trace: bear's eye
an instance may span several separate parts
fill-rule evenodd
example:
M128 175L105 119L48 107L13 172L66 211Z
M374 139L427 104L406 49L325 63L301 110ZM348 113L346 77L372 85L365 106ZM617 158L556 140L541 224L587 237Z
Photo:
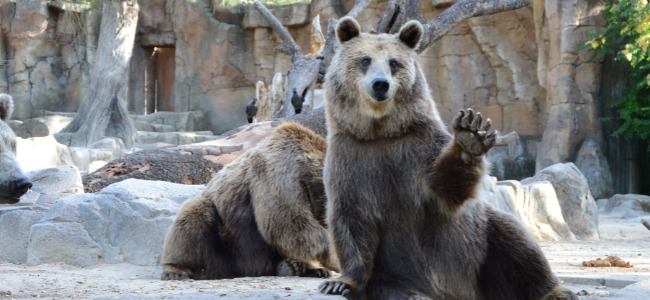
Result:
M394 72L398 70L401 66L399 62L396 61L398 60L392 59L389 61L389 65L390 67L392 72Z
M368 67L371 63L371 58L367 57L364 57L361 61L361 65L364 67Z

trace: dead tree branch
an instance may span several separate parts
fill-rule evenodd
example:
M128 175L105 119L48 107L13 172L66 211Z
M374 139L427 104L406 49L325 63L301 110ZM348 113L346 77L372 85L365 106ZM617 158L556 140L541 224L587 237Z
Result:
M290 56L292 62L295 63L299 58L303 56L302 52L300 48L291 36L287 29L283 26L280 22L263 4L258 1L255 1L254 5L260 13L269 23L272 29L279 35L283 42L283 46L277 47L275 49L286 54Z
M457 24L469 18L486 15L520 8L530 4L532 0L493 0L487 1L465 0L459 0L454 4L439 15L430 20L424 24L425 29L425 33L417 51L418 53L422 52L434 42L440 38L449 31Z
M487 0L483 1L469 0L459 0L441 14L426 22L422 17L421 5L419 0L389 0L389 4L386 12L379 22L376 28L376 33L396 33L406 20L417 20L423 23L425 30L425 34L417 51L419 54L459 23L471 17L475 17L518 8L529 5L532 0ZM268 22L273 30L279 35L284 45L275 49L290 56L293 64L287 75L287 87L282 109L274 116L278 118L285 118L294 114L291 104L291 99L294 90L299 95L306 96L309 89L313 88L315 84L324 82L325 74L338 45L335 34L336 19L329 19L325 44L321 53L313 57L305 56L287 30L275 16L260 2L256 1L254 5ZM354 6L346 15L356 18L369 4L371 0L357 0Z
M413 20L417 20L421 23L425 23L425 21L422 16L421 4L421 0L406 0L405 8L406 16L405 16L407 21Z
M287 77L288 82L283 106L281 110L274 116L277 118L285 118L294 114L291 103L291 99L294 89L298 95L305 97L309 89L313 87L315 83L322 82L324 73L335 51L336 43L334 32L335 21L330 20L325 45L321 54L314 57L305 56L289 33L275 16L260 2L256 1L254 4L256 8L269 23L272 29L279 35L283 42L283 46L275 49L291 56L293 65L288 72ZM357 0L354 6L346 16L351 16L355 17L366 8L371 0ZM327 64L323 67L323 62Z
M370 0L357 0L354 6L353 7L346 15L352 17L356 19L359 14L367 7L370 2Z
M383 17L379 21L375 31L378 33L392 33L396 32L400 27L404 21L405 1L403 0L389 0L386 12Z

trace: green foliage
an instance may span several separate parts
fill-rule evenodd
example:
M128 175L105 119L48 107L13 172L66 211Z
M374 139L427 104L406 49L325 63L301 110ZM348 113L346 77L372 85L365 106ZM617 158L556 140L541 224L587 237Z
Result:
M615 61L627 64L632 68L631 76L636 81L633 87L629 88L623 97L615 101L613 105L617 110L617 115L624 123L613 133L615 137L622 136L626 138L636 138L642 140L650 140L650 54L649 50L650 42L650 6L646 0L620 0L619 2L607 6L603 11L604 18L608 21L608 25L602 34L598 35L592 34L591 40L585 45L594 51L596 55L601 57L607 54L615 55Z
M302 2L311 2L311 0L260 0L260 2L267 4L290 4ZM239 4L247 3L251 2L250 3L254 2L254 0L221 0L221 6L224 7L233 7L238 5Z

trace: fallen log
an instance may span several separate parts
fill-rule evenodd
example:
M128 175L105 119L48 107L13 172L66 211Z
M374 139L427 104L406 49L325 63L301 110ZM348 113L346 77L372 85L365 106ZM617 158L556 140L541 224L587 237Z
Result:
M157 180L185 184L205 184L225 165L256 145L271 134L273 128L281 123L280 121L267 121L242 126L218 136L216 139L199 143L138 151L113 160L97 170L83 177L84 191L88 193L94 193L111 184L130 178L149 180ZM318 134L326 136L324 109L320 108L308 113L296 115L286 119L290 121L295 121L311 129Z

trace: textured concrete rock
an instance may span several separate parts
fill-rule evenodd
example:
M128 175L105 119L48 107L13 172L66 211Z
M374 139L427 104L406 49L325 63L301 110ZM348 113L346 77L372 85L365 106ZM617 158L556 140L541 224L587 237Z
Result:
M498 146L491 148L487 155L487 158L490 162L490 175L497 177L500 180L519 180L534 175L535 162L531 155L526 149L524 142L520 139L518 139L507 146Z
M126 262L139 265L156 265L159 260L165 235L172 223L176 213L182 202L201 193L204 186L188 186L164 182L129 179L111 186L95 194L80 194L64 197L53 203L38 222L27 232L29 243L27 250L27 263L34 264L61 262L81 266L95 265L100 259L108 263L117 263Z
M29 234L31 226L35 224L45 215L44 209L31 207L12 207L0 205L0 261L15 262L23 263L27 261L27 251L29 239Z
M158 112L146 115L134 115L133 118L135 122L141 122L152 125L152 129L147 131L154 131L155 129L154 125L166 125L173 129L173 131L193 131L204 130L207 128L205 112L203 111L193 111L189 112Z
M518 217L536 239L542 241L575 241L576 239L565 220L553 186L548 182L544 181L540 182L532 182L528 184L523 184L514 180L498 181L493 177L485 177L482 183L480 198L485 200L496 208L503 211Z
M600 60L590 61L591 56L588 50L577 51L589 38L588 32L601 32L605 26L599 11L605 6L596 4L592 1L576 0L545 0L542 5L534 5L537 16L543 16L536 19L537 25L538 45L544 45L544 49L539 58L541 68L546 70L539 76L547 81L543 84L547 87L546 116L544 129L535 168L539 170L556 163L565 162L575 155L575 151L586 137L600 138L600 123L597 104L594 95L598 92L601 83Z
M80 99L80 86L83 76L81 68L82 62L85 58L85 35L74 30L80 27L72 22L79 17L67 16L73 12L61 12L48 8L46 1L17 1L13 10L3 10L5 17L12 23L5 35L9 39L6 45L8 52L6 57L12 61L4 69L8 74L6 79L8 92L16 99L16 110L15 117L22 120L31 118L35 110L44 109L49 109L57 111L68 111L76 109Z
M650 215L650 196L635 194L617 194L610 198L605 200L599 200L599 211L608 213L613 216L617 216L625 218L633 218Z
M56 134L64 128L71 122L72 118L64 116L46 116L48 117L35 118L29 119L24 121L15 131L17 136L24 138L37 137L44 137L50 135Z
M82 224L70 222L62 223L55 223L41 222L30 227L29 242L27 250L27 263L30 265L35 265L52 262L62 262L73 265L85 267L96 265L100 250L99 245L92 240L88 233L84 228Z
M182 145L202 142L215 139L215 136L209 131L187 132L148 132L138 131L137 136L137 141L141 144L146 144L161 143L177 145Z
M55 201L62 197L74 194L83 193L83 186L79 170L75 166L66 165L57 167L33 171L27 174L33 184L32 190L22 198L20 203L25 204L35 204L41 206L49 207Z
M589 184L590 190L594 198L595 199L608 198L612 196L614 192L614 185L611 170L608 162L601 150L599 143L590 138L584 141L578 152L575 164L580 170L586 178Z
M531 184L535 182L546 181L550 182L554 187L563 215L571 230L579 240L595 240L599 239L598 224L598 208L590 192L587 180L577 167L572 163L566 163L564 164L556 164L546 168L536 173L535 176L522 180L522 184Z
M289 26L302 25L309 22L309 13L310 3L297 3L292 5L266 5L269 9L284 26ZM243 21L243 27L247 29L261 27L270 27L269 23L266 20L254 6L248 6L246 9Z
M204 185L192 185L176 184L158 181L150 181L134 179L128 179L111 185L101 190L100 194L111 194L123 201L128 201L132 199L142 199L155 201L163 198L172 200L180 204L189 198L200 195L204 188Z

